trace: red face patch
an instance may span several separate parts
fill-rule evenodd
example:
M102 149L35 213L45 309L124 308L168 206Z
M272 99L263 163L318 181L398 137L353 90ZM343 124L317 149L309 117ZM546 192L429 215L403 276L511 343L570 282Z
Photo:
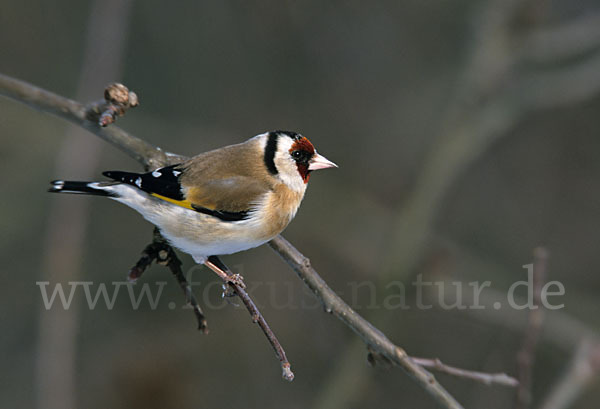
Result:
M305 137L301 137L293 143L290 152L296 150L304 151L308 153L310 153L310 155L314 155L315 151L314 147L310 141Z
M293 143L289 151L290 155L293 157L296 162L297 167L298 171L304 182L307 184L310 176L309 165L310 158L311 160L315 153L314 147L308 139L304 137L300 137Z

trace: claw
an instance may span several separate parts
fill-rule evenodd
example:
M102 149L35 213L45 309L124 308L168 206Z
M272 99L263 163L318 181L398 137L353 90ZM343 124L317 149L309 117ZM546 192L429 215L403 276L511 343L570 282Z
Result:
M246 285L245 285L243 277L239 274L235 273L237 274L230 275L228 276L227 281L227 282L235 285L238 286L243 289L246 289Z

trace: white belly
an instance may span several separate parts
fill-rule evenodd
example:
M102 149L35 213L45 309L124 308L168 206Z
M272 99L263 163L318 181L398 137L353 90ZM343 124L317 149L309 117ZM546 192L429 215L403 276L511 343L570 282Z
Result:
M269 231L258 221L263 218L251 216L245 220L224 222L215 217L181 207L151 196L140 190L128 185L114 185L113 189L120 197L112 198L138 211L147 220L157 226L173 246L191 255L197 263L203 263L208 256L230 254L260 246L280 232L266 233Z

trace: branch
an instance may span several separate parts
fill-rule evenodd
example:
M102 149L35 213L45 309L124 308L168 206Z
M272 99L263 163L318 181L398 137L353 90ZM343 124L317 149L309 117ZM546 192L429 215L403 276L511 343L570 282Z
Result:
M408 356L404 350L390 341L383 333L349 307L325 282L311 266L309 260L280 235L268 243L296 272L297 274L323 303L326 311L336 316L356 333L371 349L403 369L431 396L444 408L457 409L462 407L437 381L434 376ZM114 126L103 128L87 119L86 114L87 108L81 104L15 79L0 74L0 94L26 104L41 111L53 114L83 127L119 148L148 169L181 162L185 157L166 152ZM280 358L285 371L284 361Z

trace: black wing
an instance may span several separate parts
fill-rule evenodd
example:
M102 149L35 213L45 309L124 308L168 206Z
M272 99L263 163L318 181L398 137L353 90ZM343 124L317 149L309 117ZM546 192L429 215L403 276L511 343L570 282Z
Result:
M111 171L103 172L103 175L117 181L125 183L136 187L150 194L158 195L178 201L185 200L179 181L179 176L182 172L178 168L179 164L157 169L151 172L144 173L140 173L117 171Z

